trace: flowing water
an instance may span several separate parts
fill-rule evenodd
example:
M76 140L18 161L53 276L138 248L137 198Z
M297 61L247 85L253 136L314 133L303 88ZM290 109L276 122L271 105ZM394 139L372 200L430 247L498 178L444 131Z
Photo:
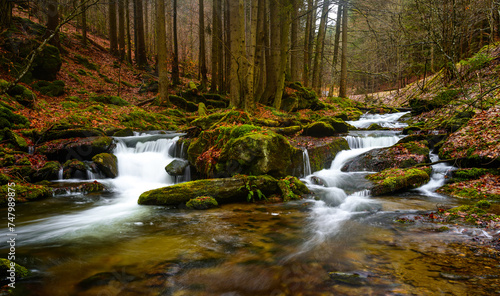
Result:
M120 175L114 179L99 180L111 188L111 192L100 194L67 194L44 200L16 206L16 262L33 270L33 276L16 284L15 295L273 295L480 295L492 287L491 278L475 276L474 281L454 281L442 276L444 272L450 272L448 261L461 262L467 254L453 247L454 243L469 239L469 235L454 231L442 233L433 230L441 225L412 224L408 225L395 222L397 217L436 209L436 204L452 206L459 203L454 200L434 193L434 180L416 191L397 196L371 197L365 177L369 172L344 173L339 170L347 160L373 148L391 146L402 137L397 131L352 132L346 138L352 150L339 152L329 168L310 174L303 179L317 198L280 204L232 204L205 211L192 211L159 206L137 206L138 195L147 190L170 185L176 181L165 172L164 167L180 154L173 152L178 134L143 134L120 139L114 152L118 159ZM397 125L398 115L386 118L387 125ZM499 262L485 262L480 266L494 268ZM6 209L1 210L6 225ZM441 165L433 169L442 174ZM6 246L0 252L9 253Z

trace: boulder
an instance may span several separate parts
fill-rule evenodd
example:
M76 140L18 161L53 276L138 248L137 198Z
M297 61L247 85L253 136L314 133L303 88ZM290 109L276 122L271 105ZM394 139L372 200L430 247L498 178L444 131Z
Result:
M57 180L59 176L59 172L61 167L61 163L54 161L49 161L41 168L36 171L31 177L31 181L33 182L37 182L45 180Z
M55 80L60 69L62 65L62 61L60 55L59 49L51 45L46 45L40 54L36 56L33 64L33 68L32 72L33 76L38 79L51 81Z
M42 138L42 142L57 140L61 139L80 138L94 137L105 136L105 132L100 129L92 128L78 125L58 124L50 128L41 134L43 134Z
M15 132L11 130L7 130L5 134L5 135L16 148L21 150L22 151L28 151L28 144L26 140Z
M1 106L0 107L0 129L8 128L21 127L26 127L30 124L27 118L21 115L19 115L14 113L10 110Z
M110 178L116 178L118 175L118 167L117 158L115 155L108 153L100 153L92 158L92 160L96 165L99 170L103 173L105 177Z
M17 84L8 90L7 94L14 98L15 100L25 107L29 108L33 108L34 107L37 96L30 90L24 86L19 84Z
M114 143L112 138L104 136L100 137L75 138L56 140L45 143L37 148L38 153L46 155L49 160L56 160L60 162L64 162L71 159L86 160L90 160L97 154L109 152L114 148Z
M343 150L350 150L348 143L344 138L337 137L333 138L327 142L317 146L308 149L309 160L311 167L312 172L318 171L324 169L329 169L337 153Z
M16 194L16 203L20 203L46 198L52 196L52 191L49 187L41 185L23 184L16 183L14 187ZM4 186L0 186L0 206L6 206L8 203L8 196L9 188L12 188L7 185L2 185Z
M354 129L356 128L352 126L345 122L343 119L335 117L325 117L320 117L319 121L322 121L331 125L334 129L336 133L347 133L350 129Z
M58 80L51 82L43 80L40 80L33 84L34 89L45 95L56 97L63 95L65 91L64 92L65 85L64 81Z
M174 159L173 161L168 164L165 168L166 171L169 175L174 176L183 176L186 168L189 166L189 162L186 160L178 159Z
M239 175L231 178L225 178L207 179L192 181L152 190L143 193L139 198L138 203L144 205L178 205L183 204L194 198L201 196L212 196L218 203L247 202L256 198L264 198L273 194L283 194L278 184L279 180L266 175L258 176L251 176ZM298 180L294 179L293 182L292 191L296 196L300 196L309 193L304 184ZM287 181L291 184L292 181Z
M422 168L415 168L405 169L393 168L384 170L381 172L367 176L368 179L374 182L374 186L371 190L372 195L377 196L416 188L426 183L430 180L431 169L427 166Z
M193 199L190 199L186 204L187 207L191 209L202 210L208 209L210 208L217 207L218 205L217 201L213 198L209 196L201 196Z
M287 83L285 86L285 90L283 94L282 101L282 109L288 112L304 109L309 109L316 110L322 108L324 105L319 100L314 91L308 89L303 87L299 82L295 82L291 83Z
M329 124L321 121L319 122L315 122L308 125L303 129L302 135L306 136L317 137L326 137L333 136L335 133L335 129Z
M352 172L357 171L370 171L379 172L385 169L392 168L405 168L413 166L417 164L430 162L429 155L429 149L426 145L425 141L420 142L416 142L400 143L387 148L380 148L371 150L356 157L350 160L343 166L342 171Z

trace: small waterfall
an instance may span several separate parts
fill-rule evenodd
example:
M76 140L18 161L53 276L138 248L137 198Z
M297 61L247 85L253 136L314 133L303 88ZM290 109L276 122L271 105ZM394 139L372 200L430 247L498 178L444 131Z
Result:
M31 155L35 154L34 153L34 149L35 151L34 146L29 146L28 149L28 153Z
M303 168L304 176L304 177L307 176L311 175L311 167L308 152L307 148L304 148L303 151L303 162L304 170Z
M63 167L60 167L59 171L58 172L58 180L63 180L64 178L64 171Z
M86 170L87 178L89 180L93 180L97 179L96 175L89 169Z
M184 173L184 175L180 176L175 176L175 184L184 183L182 182L187 182L191 181L191 170L189 165L185 168Z
M356 121L345 121L348 123L358 128L368 128L372 124L377 124L382 127L393 128L402 128L407 126L407 124L399 122L398 121L401 117L405 115L410 113L409 111L407 112L403 112L384 114L383 115L377 114L366 114L362 115L360 119Z
M397 143L402 137L394 135L392 136L375 137L365 136L353 136L349 135L345 137L351 149L372 148L382 147L386 147L391 146Z
M429 182L416 189L419 193L426 196L443 198L443 196L434 191L441 187L445 184L447 174L456 168L445 163L439 163L432 166L432 172L431 177ZM439 156L431 152L429 155L432 162L439 161Z

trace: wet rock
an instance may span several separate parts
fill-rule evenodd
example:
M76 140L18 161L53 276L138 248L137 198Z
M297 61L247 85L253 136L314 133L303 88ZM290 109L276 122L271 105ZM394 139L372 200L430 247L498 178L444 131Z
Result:
M36 171L31 177L31 181L34 182L38 182L44 180L57 180L61 165L59 162L53 161L49 161L41 168Z
M110 152L114 147L114 143L112 138L104 136L100 137L78 138L63 139L47 142L37 148L38 153L46 155L49 160L56 160L61 162L65 162L69 159L90 160L97 154Z
M25 202L46 198L52 196L52 191L49 187L41 185L23 184L16 183L16 185L14 186L16 194L16 203L20 203ZM0 187L0 206L6 206L8 201L8 195L9 189L8 185L4 185Z
M108 178L116 178L118 175L118 167L117 158L115 155L108 153L102 153L93 157L92 160L96 165L99 170Z
M317 137L327 137L332 136L335 134L335 130L330 124L323 122L319 121L321 122L316 122L308 125L304 127L302 135L306 136Z
M82 126L76 125L58 124L42 133L43 135L41 140L44 142L62 139L79 138L95 137L99 136L103 136L106 134L102 130L94 128L90 128Z
M459 275L457 274L452 273L440 272L440 276L445 279L454 280L467 280L471 278L470 276Z
M308 149L309 160L312 172L330 168L331 164L338 152L350 149L347 141L343 138L333 138L325 143Z
M174 159L173 161L168 164L165 168L166 171L169 175L174 176L180 176L184 175L185 169L189 166L189 162L186 160L178 159Z
M430 162L429 155L429 149L424 142L409 142L407 143L399 143L387 148L374 149L360 155L347 162L342 169L342 171L352 172L357 171L372 171L379 172L385 169L392 168L405 168L413 166L417 164Z
M416 188L426 183L430 180L431 169L428 166L423 168L401 169L395 168L387 169L379 173L367 176L367 178L375 183L375 185L371 190L372 195L377 196Z
M213 208L218 206L218 205L217 201L213 198L209 196L200 196L193 199L190 199L186 204L187 208L191 209L202 210Z
M352 286L361 286L367 284L367 276L361 273L351 272L329 272L329 277L334 281L337 283Z
M265 196L269 196L273 194L281 194L281 190L276 179L269 176L246 176L241 175L229 178L207 179L192 181L152 190L143 193L139 198L138 204L149 205L178 205L183 204L199 196L211 196L219 203L242 202L247 202L253 199L259 199L258 195L262 194ZM301 186L296 186L292 189L294 194L301 195L305 184Z
M28 145L25 139L19 135L15 132L11 130L7 130L5 133L5 137L9 139L10 141L16 148L21 150L22 151L28 151Z
M125 128L118 131L113 134L114 137L123 137L134 136L134 134L133 130L129 128Z
M9 259L0 258L0 276L3 281L6 277L10 277L10 271L13 266L15 270L15 278L18 279L23 278L30 275L30 271L26 268L14 262L7 260Z

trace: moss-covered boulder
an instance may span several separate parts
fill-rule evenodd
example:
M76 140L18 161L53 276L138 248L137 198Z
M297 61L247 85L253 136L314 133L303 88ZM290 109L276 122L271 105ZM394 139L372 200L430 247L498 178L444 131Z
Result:
M58 80L51 82L43 80L40 80L33 84L33 88L38 91L42 94L50 96L57 97L63 95L65 92L64 87L65 89L65 85L64 81Z
M14 187L16 194L16 203L21 203L46 198L52 196L52 191L49 187L41 185L24 184L20 184L16 183ZM8 197L9 187L8 185L0 186L0 206L6 206L8 202Z
M372 171L379 172L385 169L392 168L407 168L418 164L430 162L429 155L429 149L426 142L422 141L423 142L416 142L400 143L387 148L383 148L373 149L350 160L343 166L342 171L352 172L357 171Z
M11 277L11 271L14 271L15 275L15 278L18 279L26 277L30 275L31 273L27 268L9 260L8 259L0 258L0 278L3 280L8 277Z
M440 193L462 199L482 199L484 198L492 200L500 200L500 189L498 185L500 182L500 169L471 168L466 169L459 169L452 172L452 178L442 187L437 190Z
M112 138L104 136L102 137L74 138L57 140L47 142L37 148L38 153L46 155L49 160L56 160L63 163L71 159L86 160L90 160L97 154L110 152L115 146Z
M118 164L117 157L114 155L110 153L101 153L97 155L95 155L92 159L92 161L96 164L98 169L103 173L105 177L110 178L116 178L118 175Z
M317 137L327 137L335 135L335 129L329 124L321 121L319 122L315 122L308 125L304 127L302 134L302 135L306 136Z
M187 160L179 159L174 159L173 161L168 164L165 168L166 171L169 175L174 176L180 176L184 175L185 169L189 166L189 162Z
M268 196L275 194L283 194L278 183L280 181L268 175L256 176L251 176L239 175L231 178L226 178L206 179L187 182L144 192L139 198L138 203L145 205L181 205L199 196L211 196L219 203L246 202L259 199L264 199ZM295 184L290 188L297 198L309 192L303 183L296 179L289 179L288 184Z
M34 182L39 182L45 180L57 180L59 176L59 172L62 167L60 163L55 161L49 161L41 168L36 171L31 177L31 181Z
M179 108L188 112L196 112L198 109L198 107L194 102L186 100L185 98L178 96L174 95L170 95L169 98L170 103L171 103Z
M1 106L0 107L0 129L8 128L25 127L29 126L30 124L29 120L25 117L14 113L10 110Z
M134 136L134 134L133 130L129 128L125 128L117 131L112 135L115 137L125 137Z
M60 69L62 65L62 61L60 55L59 49L56 47L50 45L46 45L40 54L36 56L33 65L32 71L33 77L38 79L51 81L55 80Z
M28 144L26 140L15 132L11 130L7 130L5 134L6 138L9 139L12 144L18 149L22 151L28 151Z
M217 201L212 197L208 196L200 196L193 199L190 199L186 204L187 208L199 210L203 210L211 208L217 207L218 205Z
M214 113L210 115L198 118L192 121L191 124L199 127L203 130L214 129L218 128L221 124L252 124L252 120L249 114L246 112L234 110L224 112Z
M56 140L62 139L79 138L96 137L105 136L105 132L100 129L85 127L86 126L63 124L58 124L42 132L41 142L51 141Z
M93 96L88 99L91 101L110 105L123 106L127 106L131 104L120 97L108 95L99 95L97 96Z
M413 168L407 169L393 168L384 170L378 173L367 176L368 179L374 182L374 186L371 190L372 194L375 196L387 194L416 188L426 183L430 180L431 169L427 166L422 168Z
M8 90L7 94L9 95L22 105L28 108L33 108L37 97L35 93L34 93L23 85L19 84L17 84Z
M330 168L331 164L338 152L350 149L348 143L344 138L337 137L335 138L331 138L328 142L317 145L308 149L309 160L312 172Z
M304 109L310 109L314 110L322 108L323 104L319 100L314 91L309 89L305 88L298 82L288 83L287 81L285 88L282 99L282 109L288 112Z
M346 133L351 129L355 129L355 128L347 123L342 119L341 118L325 116L320 118L319 121L322 121L327 123L333 127L336 133Z
M437 94L430 100L427 99L417 98L410 99L409 104L412 109L411 114L416 115L442 107L448 104L459 95L461 91L458 89L450 89L448 90L444 90Z
M286 136L292 136L298 134L301 130L302 132L302 127L297 125L293 126L276 128L272 129L275 133Z

